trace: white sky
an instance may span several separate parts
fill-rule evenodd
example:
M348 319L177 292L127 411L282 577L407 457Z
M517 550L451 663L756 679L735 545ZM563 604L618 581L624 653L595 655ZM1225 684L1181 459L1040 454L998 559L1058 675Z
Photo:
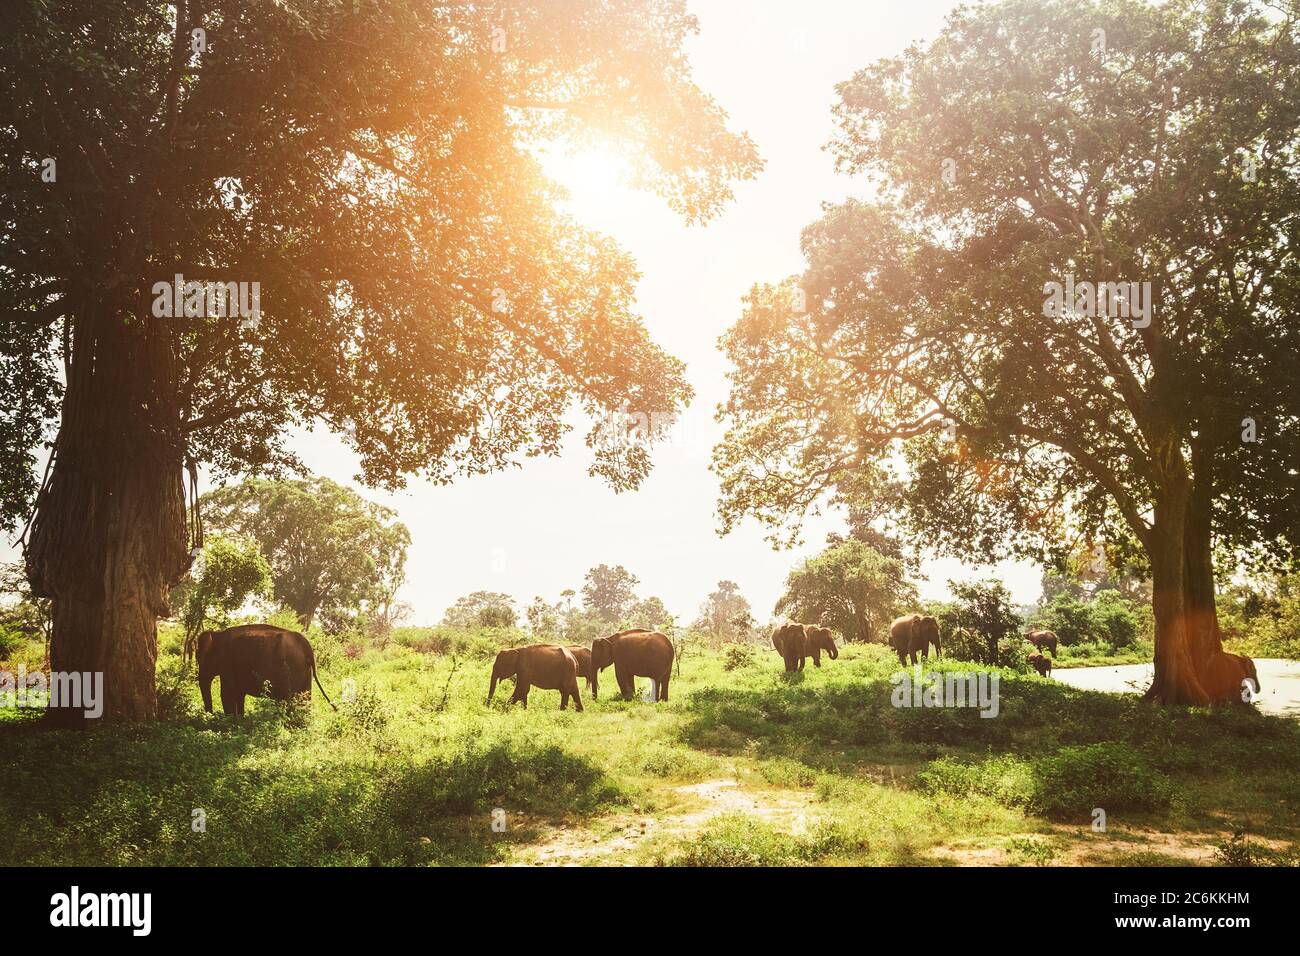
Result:
M755 281L772 281L802 271L799 230L819 217L821 203L863 192L864 186L836 173L823 147L831 138L834 85L873 60L935 35L953 2L942 0L803 0L792 18L790 0L689 0L702 28L688 48L698 83L730 113L732 128L748 131L767 164L757 180L737 185L737 199L708 226L688 228L653 196L632 193L604 174L599 160L556 163L555 172L573 191L572 215L611 236L634 256L643 274L637 304L655 341L684 362L697 397L667 446L656 446L654 471L639 491L618 495L585 474L591 458L578 427L561 458L528 461L519 469L441 487L414 480L405 492L390 495L358 489L395 509L413 535L403 598L415 608L411 623L434 624L457 597L479 589L508 592L524 607L538 594L554 602L565 588L580 589L585 571L598 563L622 564L640 578L640 596L659 595L681 624L693 620L700 604L720 579L736 580L760 621L768 620L790 568L822 548L828 531L842 528L833 515L806 525L802 547L774 552L752 520L725 538L717 537L717 481L707 468L712 447L723 431L711 418L726 391L726 364L715 343L739 315L742 295ZM926 562L922 597L944 596L948 579L998 574L1022 604L1037 599L1039 575L1031 565L972 568L946 558ZM338 440L319 430L297 436L293 443L313 472L353 485L356 459Z

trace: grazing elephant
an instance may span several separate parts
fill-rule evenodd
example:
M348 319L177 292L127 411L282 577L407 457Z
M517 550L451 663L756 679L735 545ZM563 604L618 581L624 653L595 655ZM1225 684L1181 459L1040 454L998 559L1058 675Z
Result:
M820 626L806 625L805 628L807 653L813 658L816 667L821 667L821 655L823 650L832 661L838 658L838 649L833 637L831 629Z
M772 637L773 646L783 658L786 672L795 672L803 669L806 658L809 654L809 642L806 625L790 622L776 629Z
M561 710L566 709L570 696L574 700L576 712L583 712L578 683L578 665L574 654L567 648L554 645L541 644L503 650L498 653L493 665L487 703L492 700L499 680L514 678L516 687L509 703L521 702L526 709L530 687L548 690L559 690L561 694Z
M635 692L635 678L639 676L649 677L655 683L655 701L667 701L674 651L671 641L662 633L638 628L618 632L608 637L593 640L591 651L593 694L597 685L598 673L613 663L615 670L615 677L624 700L631 700Z
M937 658L941 656L939 625L935 617L915 613L895 619L891 625L889 642L898 655L900 664L917 663L918 653L922 659L928 659L929 646L934 646Z
M578 668L578 677L586 680L588 689L591 693L593 699L597 699L596 687L595 683L596 679L595 672L592 667L592 658L591 649L582 645L570 645L566 647L574 657Z
M1028 656L1027 660L1033 666L1040 676L1050 677L1052 669L1052 664L1051 660L1040 653L1035 653Z
M1048 630L1035 630L1028 633L1025 639L1040 651L1049 650L1053 657L1057 657L1058 637L1055 632Z
M1254 661L1250 657L1220 651L1211 657L1202 671L1202 685L1213 702L1251 702L1259 695L1260 683ZM1251 690L1247 693L1247 681Z
M222 705L225 713L240 716L244 715L246 695L263 696L266 683L270 684L270 698L286 701L304 692L310 700L312 678L332 708L337 710L319 682L312 646L303 634L270 625L252 624L215 631L204 631L197 637L196 654L199 681L205 712L213 712L211 685L214 678L219 678Z

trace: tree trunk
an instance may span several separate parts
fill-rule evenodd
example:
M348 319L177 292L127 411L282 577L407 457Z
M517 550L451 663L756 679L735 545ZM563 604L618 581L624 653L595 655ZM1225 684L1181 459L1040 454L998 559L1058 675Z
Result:
M151 720L155 715L156 617L168 613L167 592L188 567L186 515L182 477L183 452L169 320L135 315L123 307L99 306L81 310L75 327L60 426L49 484L40 495L27 552L28 574L35 592L52 600L51 669L56 672L103 673L103 721ZM56 726L81 727L86 723L82 708L51 708L46 718Z
M1211 466L1206 455L1193 452L1194 482L1189 500L1185 533L1185 605L1190 653L1196 672L1202 673L1210 660L1222 651L1221 633L1218 625L1213 564L1212 508L1213 477L1210 471Z
M1144 699L1167 704L1205 705L1210 699L1201 684L1192 658L1185 598L1186 564L1185 542L1189 496L1188 479L1177 444L1171 443L1162 477L1162 486L1156 497L1150 549L1153 583L1153 608L1155 620L1154 680Z

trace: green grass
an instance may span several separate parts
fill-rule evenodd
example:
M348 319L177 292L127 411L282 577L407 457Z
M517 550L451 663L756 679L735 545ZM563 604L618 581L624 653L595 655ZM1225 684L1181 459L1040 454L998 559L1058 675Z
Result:
M108 727L83 733L44 730L33 712L1 711L0 864L159 865L464 865L531 860L559 832L586 849L619 840L617 856L585 855L577 861L691 865L917 864L950 861L939 848L985 849L1016 865L1069 862L1071 847L1088 843L1092 808L1104 807L1112 834L1158 829L1208 847L1236 825L1257 842L1224 851L1232 859L1292 859L1300 804L1300 723L1234 708L1215 711L1152 708L1131 697L1091 693L1009 671L1001 671L1001 711L993 720L970 710L894 708L890 701L896 661L884 648L849 646L837 661L787 676L776 653L690 652L665 704L584 699L586 712L558 711L558 693L533 690L528 710L508 706L509 685L485 706L490 660L473 640L447 649L470 656L447 657L398 642L350 653L321 639L322 682L337 702L344 679L355 680L358 697L335 713L317 695L308 710L255 700L242 720L201 713L196 685L168 645L160 666L160 698L169 719L144 727ZM1110 863L1150 856L1138 838ZM929 670L970 670L974 666L945 660ZM504 831L491 826L497 808L504 811ZM205 831L194 831L195 810L203 812Z

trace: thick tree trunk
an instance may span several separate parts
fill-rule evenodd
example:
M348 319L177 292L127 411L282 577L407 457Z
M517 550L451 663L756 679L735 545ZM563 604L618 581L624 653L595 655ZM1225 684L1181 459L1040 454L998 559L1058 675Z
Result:
M1161 490L1155 502L1150 551L1153 580L1153 608L1155 620L1154 679L1144 698L1166 704L1205 705L1210 700L1200 682L1190 647L1185 586L1186 551L1185 545L1189 491L1187 475L1180 461L1173 461L1166 467ZM1176 448L1171 448L1168 458L1173 459L1180 455Z
M1212 658L1222 652L1221 632L1218 624L1213 563L1212 512L1213 479L1208 460L1200 454L1194 454L1193 463L1195 478L1189 501L1185 533L1185 604L1190 652L1194 667L1201 673Z
M147 720L155 717L156 618L167 612L167 591L188 567L186 516L182 478L183 452L174 378L169 319L143 318L124 309L101 307L81 313L74 330L68 380L50 483L40 496L27 553L28 572L35 592L52 600L51 670L103 674L103 721ZM52 708L46 718L56 726L83 727L84 709Z

